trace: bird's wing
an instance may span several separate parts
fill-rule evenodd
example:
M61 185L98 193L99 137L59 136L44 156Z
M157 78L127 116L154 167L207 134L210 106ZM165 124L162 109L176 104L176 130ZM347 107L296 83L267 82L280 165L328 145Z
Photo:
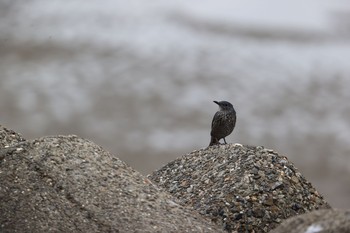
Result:
M216 112L213 118L212 123L211 131L211 135L213 135L213 132L215 135L215 131L212 130L215 130L220 129L222 124L223 126L225 123L224 124L223 119L224 118L220 117L221 113L219 110L218 112Z

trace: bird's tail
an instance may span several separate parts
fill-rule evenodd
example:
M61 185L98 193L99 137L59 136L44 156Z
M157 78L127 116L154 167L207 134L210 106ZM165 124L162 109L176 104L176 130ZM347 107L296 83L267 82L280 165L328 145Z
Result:
M219 141L217 140L218 139L212 136L211 137L211 138L209 146L211 146L219 144Z

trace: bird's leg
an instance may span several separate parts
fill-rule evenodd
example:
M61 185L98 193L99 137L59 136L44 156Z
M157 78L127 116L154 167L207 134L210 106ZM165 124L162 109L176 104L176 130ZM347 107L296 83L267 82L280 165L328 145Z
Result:
M216 138L212 136L211 135L211 140L209 146L220 144L219 140Z
M225 139L224 137L223 139L225 144L227 144L226 140Z

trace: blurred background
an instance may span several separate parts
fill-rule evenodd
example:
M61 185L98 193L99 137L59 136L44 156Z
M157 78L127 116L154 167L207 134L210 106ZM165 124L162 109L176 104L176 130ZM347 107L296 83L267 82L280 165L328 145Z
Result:
M149 173L181 155L208 146L211 121L217 107L212 100L227 100L233 104L238 114L236 130L227 138L228 142L263 146L273 149L286 156L292 161L333 207L350 208L350 7L348 0L304 0L284 1L278 0L218 1L200 0L154 1L124 0L87 1L79 0L64 1L56 0L0 0L0 124L21 133L27 139L59 134L76 134L94 141L144 174Z

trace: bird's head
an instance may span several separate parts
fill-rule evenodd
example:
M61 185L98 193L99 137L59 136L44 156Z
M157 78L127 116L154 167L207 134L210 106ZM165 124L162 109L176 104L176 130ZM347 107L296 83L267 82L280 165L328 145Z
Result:
M230 110L234 110L233 105L230 103L226 101L212 101L215 103L219 105L220 110L225 111Z

